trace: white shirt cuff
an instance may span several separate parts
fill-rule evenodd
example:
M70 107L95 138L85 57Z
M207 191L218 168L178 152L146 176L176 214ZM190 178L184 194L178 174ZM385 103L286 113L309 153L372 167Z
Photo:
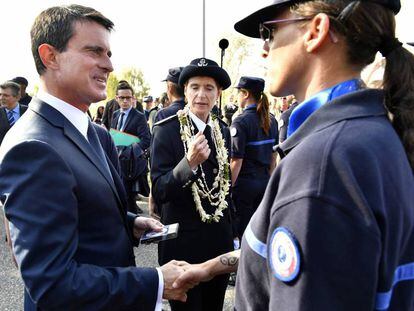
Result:
M162 311L162 299L164 287L164 282L163 275L160 268L156 268L156 269L158 273L159 281L158 288L157 303L156 301L155 311Z

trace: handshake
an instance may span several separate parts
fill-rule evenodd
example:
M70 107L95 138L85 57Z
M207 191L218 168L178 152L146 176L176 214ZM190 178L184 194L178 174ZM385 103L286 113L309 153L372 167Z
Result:
M164 279L164 285L163 298L170 300L177 300L185 302L187 298L186 292L201 282L211 280L214 276L209 267L214 263L211 261L199 264L190 264L184 261L180 261L172 260L160 268Z

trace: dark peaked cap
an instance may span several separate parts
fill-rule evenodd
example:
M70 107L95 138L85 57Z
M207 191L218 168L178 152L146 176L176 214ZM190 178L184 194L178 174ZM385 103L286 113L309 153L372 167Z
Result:
M205 58L199 58L192 60L190 64L185 67L182 71L179 78L179 85L184 88L184 84L192 77L199 76L207 76L213 78L220 85L223 90L228 88L231 84L231 80L228 74L223 68L219 67L217 63L212 60Z
M261 92L264 90L265 82L262 78L253 77L247 76L242 76L239 81L238 85L234 88L250 90L254 92Z
M168 74L167 76L162 82L168 81L172 82L176 84L178 84L179 77L183 68L184 67L173 67L175 68L171 68L168 70Z
M309 0L273 0L269 5L262 8L251 14L238 22L234 26L235 30L240 33L250 37L256 38L260 38L259 28L259 24L270 20L274 19L278 8L302 2L309 2ZM391 10L396 14L399 12L401 7L400 0L362 0L373 2L384 6Z

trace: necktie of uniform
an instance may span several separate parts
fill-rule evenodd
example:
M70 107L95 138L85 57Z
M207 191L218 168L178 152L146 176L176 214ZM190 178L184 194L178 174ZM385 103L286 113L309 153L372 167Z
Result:
M15 113L11 110L7 112L7 116L10 127L14 125L15 121L14 114Z
M99 141L98 136L90 121L89 123L87 133L87 137L90 144L93 148L97 156L100 161L104 166L106 169L110 177L111 176L112 177L109 166L106 159L104 151Z
M122 129L123 121L125 113L123 112L121 112L120 115L117 126L117 130L121 130Z
M203 133L208 142L208 144L212 154L215 153L215 148L212 136L212 131L211 127L207 124L204 129Z

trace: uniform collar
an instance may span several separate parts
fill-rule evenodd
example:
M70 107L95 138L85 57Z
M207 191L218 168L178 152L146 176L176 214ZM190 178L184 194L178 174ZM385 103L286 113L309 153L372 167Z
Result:
M244 111L250 110L251 112L252 110L256 111L257 104L252 104L248 105L248 106L244 108Z
M338 97L360 89L364 83L359 79L352 79L350 80L344 81L329 88L323 90L319 92L307 100L301 103L292 113L289 119L289 123L287 133L288 137L294 133L309 116L321 107L327 103Z
M383 91L374 89L364 89L358 91L349 93L332 100L329 104L323 106L308 117L304 123L286 140L278 146L278 151L285 155L303 140L312 134L320 131L338 122L345 120L364 117L375 116L385 116L387 113L383 103L384 101L384 96Z

